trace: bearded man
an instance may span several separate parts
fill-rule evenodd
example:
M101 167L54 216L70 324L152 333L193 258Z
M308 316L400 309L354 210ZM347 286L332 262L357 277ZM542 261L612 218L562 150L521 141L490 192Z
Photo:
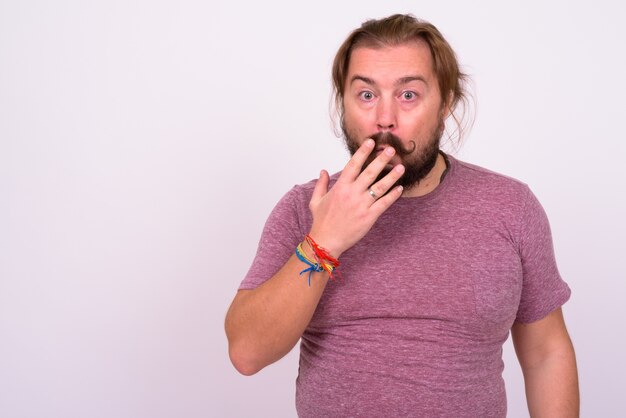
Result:
M296 389L296 406L300 417L506 417L506 398L503 378L502 346L510 332L523 371L530 414L534 417L576 417L579 407L575 356L560 307L570 298L570 290L557 270L548 221L537 199L524 183L458 160L439 149L447 118L459 119L457 112L466 99L465 80L452 49L435 26L408 15L397 15L367 22L350 34L337 53L333 67L333 81L342 127L351 158L342 171L332 176L323 170L317 180L292 188L275 207L265 226L256 257L226 316L230 359L241 374L251 375L284 356L301 340L299 373Z

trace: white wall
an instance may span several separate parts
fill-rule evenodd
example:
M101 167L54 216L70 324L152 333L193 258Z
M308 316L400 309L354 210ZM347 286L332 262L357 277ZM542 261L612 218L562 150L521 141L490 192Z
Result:
M332 135L328 113L331 58L347 33L367 18L409 11L436 24L456 49L467 71L474 76L478 101L477 122L459 157L526 181L538 195L551 219L560 269L575 293L564 309L579 360L583 416L616 417L624 413L619 382L626 373L623 319L626 315L624 253L625 105L624 7L617 1L576 2L350 1L315 5L303 2L151 1L0 1L0 417L294 417L294 397L297 351L253 377L240 377L228 363L223 325L225 311L252 259L263 222L276 201L293 185L314 178L321 168L338 171L347 159L342 143ZM505 354L510 417L526 416L521 377L508 342Z

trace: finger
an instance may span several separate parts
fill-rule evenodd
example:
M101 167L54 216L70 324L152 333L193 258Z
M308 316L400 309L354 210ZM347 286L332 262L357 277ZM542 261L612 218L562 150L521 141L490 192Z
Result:
M395 154L395 150L393 147L389 146L368 165L362 172L356 181L358 182L361 187L366 188L372 184L383 170L388 166L391 159Z
M381 179L375 183L368 188L377 196L383 196L400 178L404 174L405 170L405 166L398 164L386 175Z
M378 217L383 213L397 200L401 197L403 190L403 186L396 186L386 194L382 197L375 201L369 210L373 211L375 216Z
M329 178L329 173L325 170L321 170L319 178L316 183L314 188L310 202L310 205L314 205L328 192Z
M345 167L340 178L341 181L346 180L353 181L358 177L361 172L363 165L373 150L376 143L371 139L366 139L363 143L357 150L352 157L348 162Z

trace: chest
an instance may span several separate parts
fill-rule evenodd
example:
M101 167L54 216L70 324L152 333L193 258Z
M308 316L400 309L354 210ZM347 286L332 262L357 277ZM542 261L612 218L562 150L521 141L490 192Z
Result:
M515 317L522 290L522 269L515 243L505 222L471 213L456 220L425 214L420 218L409 218L399 226L397 218L382 218L362 240L341 257L342 280L329 283L312 322L316 325L350 323L370 318L394 318L445 321L479 329L483 328L508 330Z

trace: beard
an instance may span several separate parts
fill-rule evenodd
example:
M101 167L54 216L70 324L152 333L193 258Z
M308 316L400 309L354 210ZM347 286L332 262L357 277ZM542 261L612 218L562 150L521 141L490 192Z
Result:
M428 175L435 165L439 152L440 140L442 136L444 128L444 123L441 117L434 131L428 135L428 140L418 149L415 140L409 141L411 148L404 147L402 139L390 132L380 132L368 137L375 141L375 149L385 145L393 147L405 167L405 172L400 178L389 190L398 185L404 186L402 188L408 189L416 185ZM349 128L345 127L342 123L342 129L344 134L346 145L352 156L360 146L360 144ZM374 183L380 180L392 170L392 166L386 166L377 177ZM368 157L361 170L362 172L376 157L376 153L372 152Z

